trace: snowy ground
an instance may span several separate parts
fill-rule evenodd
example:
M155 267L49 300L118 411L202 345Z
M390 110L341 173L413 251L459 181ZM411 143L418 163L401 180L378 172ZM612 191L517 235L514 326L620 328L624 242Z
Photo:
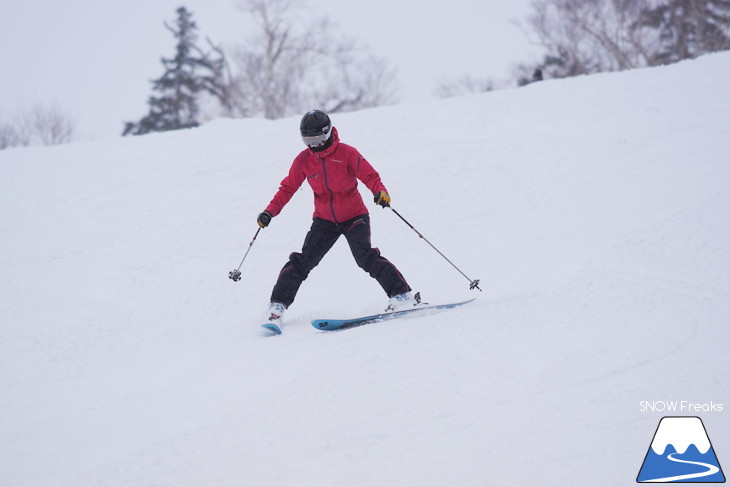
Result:
M381 310L387 300L375 282L355 266L344 242L339 242L303 286L280 337L260 338L259 327L272 285L289 252L300 248L313 211L309 187L304 188L258 238L243 268L243 281L234 284L226 276L239 262L256 229L255 216L266 206L300 147L297 119L217 121L192 131L0 152L0 485L13 487L146 486L482 486L600 486L633 484L662 412L640 412L640 401L679 400L730 405L729 321L730 317L730 99L727 95L730 53L667 67L541 83L523 88L435 102L394 106L332 117L344 141L358 147L381 173L398 211L473 278L480 278L485 292L469 291L467 282L389 211L372 206L373 241L431 303L479 296L474 304L438 315L370 325L338 333L319 333L307 321L319 317L346 317ZM721 463L730 464L730 424L727 411L700 413Z

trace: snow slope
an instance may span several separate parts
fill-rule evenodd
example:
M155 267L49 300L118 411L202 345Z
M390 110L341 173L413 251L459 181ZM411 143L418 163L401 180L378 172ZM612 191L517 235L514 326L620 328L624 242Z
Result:
M332 117L344 141L356 145L381 173L399 212L484 289L479 293L388 210L372 207L373 242L432 303L479 296L472 305L438 315L376 324L336 333L317 333L307 321L317 317L345 317L381 310L387 300L375 282L355 266L342 240L304 284L279 338L260 338L259 327L273 282L290 251L298 250L311 221L311 191L305 186L256 241L237 284L228 279L256 230L255 216L266 206L300 147L297 117L274 122L259 120L215 121L197 130L0 152L0 484L4 486L397 486L406 485L594 486L632 485L662 413L639 412L639 401L728 402L730 290L729 98L730 52L672 66L548 82L476 96L374 109ZM701 413L721 463L730 463L730 424L725 413Z

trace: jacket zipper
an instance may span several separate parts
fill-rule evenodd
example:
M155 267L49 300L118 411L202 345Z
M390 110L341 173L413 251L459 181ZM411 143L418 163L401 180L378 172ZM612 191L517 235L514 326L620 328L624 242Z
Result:
M326 188L330 195L330 207L334 222L339 223L336 216L334 209L334 194L332 190L329 185L328 180L326 167L324 157L320 156L320 161L322 166L323 172L324 183Z

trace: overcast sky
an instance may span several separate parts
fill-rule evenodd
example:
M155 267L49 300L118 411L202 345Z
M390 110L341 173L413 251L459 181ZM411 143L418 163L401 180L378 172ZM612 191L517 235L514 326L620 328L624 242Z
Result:
M161 23L175 19L175 8L185 6L192 11L201 35L226 45L234 44L247 37L248 19L236 6L235 0L129 0L112 2L99 0L2 0L0 20L0 112L10 116L17 110L39 102L56 104L73 118L83 138L119 136L126 120L139 120L147 111L146 99L151 93L150 80L162 74L161 57L174 54L174 39ZM398 70L401 100L409 101L430 96L440 80L469 75L505 80L510 77L512 64L536 58L539 51L511 21L522 21L529 12L530 0L335 0L326 2L310 2L313 17L327 15L339 31L366 44L372 53L388 59Z

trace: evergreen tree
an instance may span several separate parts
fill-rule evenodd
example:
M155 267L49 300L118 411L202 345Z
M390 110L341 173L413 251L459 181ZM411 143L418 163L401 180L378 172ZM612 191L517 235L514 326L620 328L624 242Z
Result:
M159 79L152 81L153 89L159 95L148 98L149 113L138 122L126 122L123 135L139 135L151 132L159 132L199 126L198 118L199 114L198 96L207 92L225 103L227 92L223 79L225 60L217 49L218 57L212 58L197 47L197 25L192 19L192 14L183 6L177 9L177 19L174 27L163 24L174 36L177 41L175 56L171 60L163 57L161 61L165 69L164 73Z
M641 22L646 26L652 27L658 30L661 46L655 60L655 64L665 64L696 57L707 53L730 49L730 0L667 0L652 8L647 10L643 13Z

